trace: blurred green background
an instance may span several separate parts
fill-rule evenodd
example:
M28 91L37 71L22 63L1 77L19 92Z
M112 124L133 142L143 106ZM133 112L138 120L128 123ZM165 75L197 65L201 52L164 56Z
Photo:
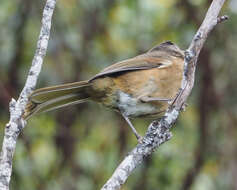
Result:
M237 190L237 73L237 0L228 0L222 10L222 14L228 14L231 18L226 22L217 26L208 38L199 58L196 78L195 87L189 100L187 110L181 114L178 121L172 130L173 138L162 146L140 166L134 172L122 189L151 190L157 189L168 190L187 189L198 190ZM37 87L41 87L87 79L112 63L137 55L166 40L170 40L176 43L183 49L187 47L204 16L211 1L204 0L58 0L53 19L52 31L49 46ZM90 190L99 189L111 175L118 164L124 157L136 144L136 140L126 123L119 114L93 103L86 103L39 115L31 119L19 138L14 158L13 173L11 183L11 189L24 190ZM12 96L17 98L24 84L34 53L39 32L43 6L46 1L20 0L1 0L0 5L0 141L2 142L4 127L9 118L8 104ZM150 121L142 119L135 119L134 124L140 133L144 134Z

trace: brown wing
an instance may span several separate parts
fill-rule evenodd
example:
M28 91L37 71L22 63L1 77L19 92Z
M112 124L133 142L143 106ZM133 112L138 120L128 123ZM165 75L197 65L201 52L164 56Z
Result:
M89 80L90 81L96 78L105 76L116 73L127 71L131 71L148 69L157 68L162 68L170 66L172 64L172 60L174 57L178 57L182 59L183 59L183 51L177 46L168 40L167 42L162 43L154 47L146 53L135 57L130 59L125 60L114 64L106 68Z
M172 63L167 59L166 59L163 57L153 57L148 54L148 53L136 57L119 62L112 65L106 68L92 78L91 77L90 81L96 78L105 76L116 73L127 71L131 71L149 69L163 67L169 66Z

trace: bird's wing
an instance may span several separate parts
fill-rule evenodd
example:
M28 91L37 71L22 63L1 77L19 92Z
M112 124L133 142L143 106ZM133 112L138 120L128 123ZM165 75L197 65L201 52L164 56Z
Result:
M91 77L90 81L96 78L102 77L117 73L128 71L142 70L156 68L162 68L170 66L172 63L170 59L166 58L163 56L156 56L148 55L152 53L145 53L147 54L139 55L139 56L116 63L106 68L92 78Z

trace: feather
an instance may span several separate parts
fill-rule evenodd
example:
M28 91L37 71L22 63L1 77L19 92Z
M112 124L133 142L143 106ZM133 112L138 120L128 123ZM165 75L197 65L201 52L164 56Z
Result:
M148 52L130 59L125 60L114 64L106 68L96 75L89 80L90 81L100 77L104 77L112 74L129 71L143 70L157 68L164 68L170 66L172 63L171 59L179 57L183 59L184 55L183 51L177 46L171 42L167 41L160 44L154 47L148 51Z

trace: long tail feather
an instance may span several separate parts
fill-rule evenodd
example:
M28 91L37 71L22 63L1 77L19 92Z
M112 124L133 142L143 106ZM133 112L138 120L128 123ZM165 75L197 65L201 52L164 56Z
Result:
M23 116L26 119L28 119L35 114L44 112L56 109L70 105L72 105L82 103L88 100L89 98L87 91L90 86L90 84L86 81L82 81L80 82L70 83L68 84L60 85L49 87L38 89L33 92L30 97Z

